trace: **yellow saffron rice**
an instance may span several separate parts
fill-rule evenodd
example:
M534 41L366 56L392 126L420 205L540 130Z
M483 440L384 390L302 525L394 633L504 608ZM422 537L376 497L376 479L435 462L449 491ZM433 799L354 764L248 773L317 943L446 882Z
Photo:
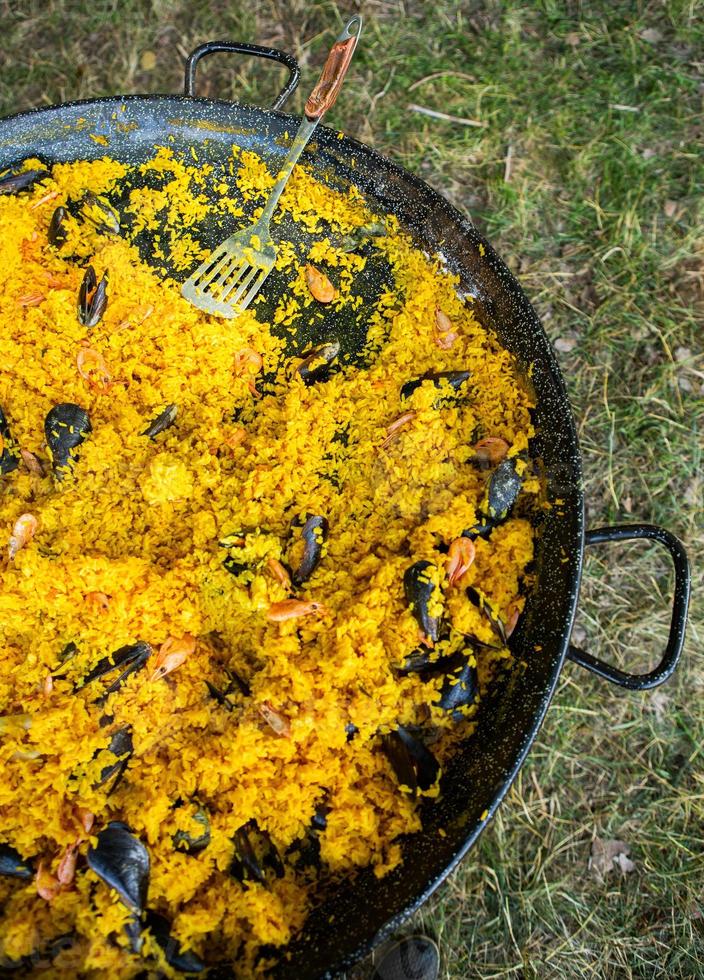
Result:
M458 581L449 584L448 548L478 522L491 470L477 464L474 445L487 437L504 440L520 471L531 434L531 397L519 382L513 358L479 323L439 260L423 255L390 217L370 245L393 273L370 310L353 286L369 261L366 250L340 246L376 220L358 192L332 190L298 167L276 217L296 221L308 234L306 250L288 239L279 244L280 297L265 323L259 302L231 322L205 315L181 299L179 283L209 251L198 230L211 211L242 227L261 206L274 178L255 154L234 147L227 168L181 162L166 149L138 169L108 159L58 165L26 191L0 197L0 403L9 428L2 447L20 463L0 477L0 844L13 847L32 869L25 878L0 876L0 963L26 960L39 976L131 978L147 968L178 977L149 928L143 928L141 952L130 951L128 905L87 863L109 821L123 821L151 858L147 907L163 916L181 949L208 963L235 962L238 977L267 973L260 947L286 945L324 892L324 880L370 865L382 876L400 862L399 835L419 830L418 796L399 783L382 738L402 726L426 742L441 765L471 732L476 704L454 716L437 706L443 678L400 670L414 650L437 658L467 647L478 668L480 698L508 653L491 619L510 624L521 610L534 539L525 504L538 491L537 480L526 472L519 506L487 536L474 539L474 559ZM338 361L328 378L306 385L297 369L308 352L296 342L300 317L324 312L307 285L307 264L328 275L337 293L325 310L368 317L365 363ZM52 470L43 424L49 410L65 402L85 408L93 427L60 480ZM232 873L238 831L256 826L279 854L284 872L246 881ZM446 625L432 652L403 590L406 569L427 560L432 591L429 613ZM135 642L149 644L153 653L116 691L102 697L118 671L80 686L101 659ZM321 562L296 590L286 580L304 556L300 526L310 514L325 517ZM77 296L89 261L99 280L108 273L107 306L97 325L88 329L77 317ZM87 189L110 200L129 184L118 212L126 230L115 236L96 226L80 203ZM401 399L401 385L428 372L471 371L461 395L428 381ZM119 759L106 747L121 728L131 733L132 751L115 787L101 775ZM297 842L310 841L312 820L323 806L326 828L314 832L319 866L296 861ZM206 815L210 841L194 854L175 844L179 832L198 836L197 812ZM166 642L184 650L184 659L164 676L154 676L159 651ZM48 225L57 207L67 206L64 244L48 244ZM37 527L9 558L10 539L21 516L32 515ZM288 600L317 604L306 616L276 619L270 612ZM174 423L150 439L144 429L170 404L178 409ZM466 597L469 585L487 599L489 614ZM218 700L233 673L246 684Z

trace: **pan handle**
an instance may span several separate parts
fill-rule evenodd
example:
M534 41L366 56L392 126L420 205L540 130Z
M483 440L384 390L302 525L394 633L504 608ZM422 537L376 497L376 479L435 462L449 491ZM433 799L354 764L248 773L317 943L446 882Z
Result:
M280 109L295 90L299 82L300 72L299 66L295 58L289 54L278 49L246 43L210 41L202 44L193 50L186 62L184 90L185 95L192 98L196 97L196 72L199 61L203 58L214 53L225 52L250 55L276 61L284 65L289 71L289 78L273 104L272 109Z
M586 533L585 545L640 539L655 540L667 549L673 561L675 576L672 616L666 650L658 666L648 673L640 674L627 673L598 659L580 648L570 645L567 654L569 659L602 678L629 690L646 690L657 686L669 679L676 667L683 648L691 582L690 566L684 547L677 537L662 527L646 524L636 524L599 528Z

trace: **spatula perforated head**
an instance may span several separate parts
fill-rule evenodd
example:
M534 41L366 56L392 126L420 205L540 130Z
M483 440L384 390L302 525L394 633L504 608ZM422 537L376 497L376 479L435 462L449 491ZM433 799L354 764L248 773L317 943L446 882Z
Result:
M245 234L232 236L216 248L184 284L181 291L184 298L205 312L231 319L247 308L256 296L275 262L276 254L272 245L258 247L259 243L249 230Z

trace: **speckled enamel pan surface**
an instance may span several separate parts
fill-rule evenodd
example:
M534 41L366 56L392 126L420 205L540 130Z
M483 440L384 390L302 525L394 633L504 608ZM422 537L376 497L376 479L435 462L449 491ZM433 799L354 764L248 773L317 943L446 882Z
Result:
M405 859L401 867L379 881L369 869L341 886L309 918L304 931L286 951L274 975L299 980L337 975L393 930L424 901L470 849L505 794L531 746L550 701L564 659L577 601L584 543L580 458L572 412L551 347L532 307L507 267L467 220L431 188L364 145L321 127L301 161L319 176L340 186L356 183L375 211L394 214L427 253L441 253L448 267L460 276L461 289L472 295L481 319L513 354L538 396L534 417L537 433L531 449L544 477L544 499L556 504L545 511L538 528L536 583L510 644L517 662L511 674L479 708L478 729L443 774L441 799L423 804L423 831L403 841ZM146 159L161 145L183 154L195 146L199 161L222 160L230 153L233 142L252 149L271 161L282 153L284 134L293 134L299 120L283 113L203 99L132 96L91 101L35 110L0 121L0 163L3 167L34 155L51 162L110 156L130 164ZM95 143L94 135L105 136L108 145Z

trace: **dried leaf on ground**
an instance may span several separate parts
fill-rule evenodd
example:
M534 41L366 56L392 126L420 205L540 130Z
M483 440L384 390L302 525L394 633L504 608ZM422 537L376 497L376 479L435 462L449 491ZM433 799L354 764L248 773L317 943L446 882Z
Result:
M567 353L573 350L577 343L577 339L575 336L565 335L555 339L553 345L556 350L561 353Z
M647 699L648 708L655 716L658 722L663 720L667 716L668 706L672 699L668 694L660 690L655 690Z
M594 877L602 882L611 870L618 869L624 876L635 869L635 863L629 859L630 846L621 840L603 840L597 837L592 843L589 867Z
M640 38L648 43L655 44L662 40L663 35L657 28L647 28L639 32Z

